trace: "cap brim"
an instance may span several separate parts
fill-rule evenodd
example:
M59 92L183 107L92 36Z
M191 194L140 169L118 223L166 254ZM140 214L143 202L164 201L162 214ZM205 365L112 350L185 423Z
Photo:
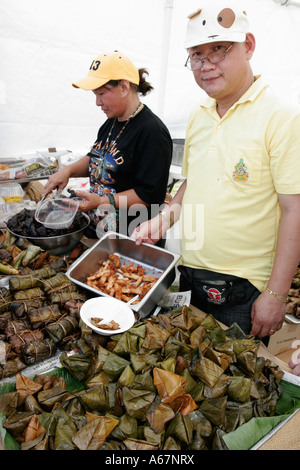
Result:
M184 46L185 48L196 47L196 46L210 43L227 41L230 42L244 42L246 38L246 33L236 32L231 32L227 34L229 35L224 34L211 37L199 37L195 36L194 38L189 39L185 41Z
M106 84L109 80L110 79L104 78L103 79L92 77L87 77L85 78L77 81L73 83L72 82L72 86L76 88L80 88L86 90L95 90L101 87Z

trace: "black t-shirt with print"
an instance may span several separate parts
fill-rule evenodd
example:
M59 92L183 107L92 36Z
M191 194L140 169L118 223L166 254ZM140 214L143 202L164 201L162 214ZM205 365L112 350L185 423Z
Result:
M134 189L139 198L151 206L147 209L147 218L153 217L158 211L160 205L164 203L172 155L172 141L168 129L164 124L145 104L143 109L128 122L124 128L126 121L120 122L114 119L107 119L99 129L97 139L89 155L90 159L89 170L91 191L101 195L114 194L130 189ZM142 217L141 213L136 213L135 217L128 217L128 224L137 216ZM94 222L98 222L95 217Z

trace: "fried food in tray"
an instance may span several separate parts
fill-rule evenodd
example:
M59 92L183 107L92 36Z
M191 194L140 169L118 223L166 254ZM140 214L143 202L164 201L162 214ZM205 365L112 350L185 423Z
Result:
M115 254L111 253L108 260L104 261L96 273L92 273L87 277L86 284L106 294L125 302L129 301L136 295L140 296L131 304L138 304L143 298L155 284L159 278L158 277L145 274L145 268L142 266L132 262L127 263L122 265L119 257Z

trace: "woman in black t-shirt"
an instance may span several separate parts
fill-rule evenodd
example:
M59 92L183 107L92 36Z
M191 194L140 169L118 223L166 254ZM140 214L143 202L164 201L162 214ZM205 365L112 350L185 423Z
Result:
M147 95L153 88L145 79L146 69L137 70L130 60L119 53L99 55L93 62L87 77L73 84L73 86L93 91L96 97L96 105L100 107L108 118L99 130L97 138L90 152L78 161L65 167L50 177L45 187L46 194L58 186L61 190L67 185L70 177L90 176L90 193L79 191L75 193L84 200L79 204L79 210L89 213L91 221L90 227L95 230L98 223L108 211L110 215L105 219L107 227L129 235L138 224L157 214L165 198L172 155L172 141L168 130L162 121L145 105L140 102L139 95ZM118 227L109 224L114 218L109 216L117 213Z

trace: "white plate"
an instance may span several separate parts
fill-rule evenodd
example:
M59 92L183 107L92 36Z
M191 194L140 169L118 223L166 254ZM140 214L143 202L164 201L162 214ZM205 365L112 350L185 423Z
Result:
M97 333L108 336L122 333L132 327L135 321L134 313L130 307L123 302L114 298L98 297L87 300L81 307L80 314L82 321ZM96 318L103 318L103 323L107 323L113 320L119 324L120 328L116 330L109 330L98 328L91 323L91 318Z

